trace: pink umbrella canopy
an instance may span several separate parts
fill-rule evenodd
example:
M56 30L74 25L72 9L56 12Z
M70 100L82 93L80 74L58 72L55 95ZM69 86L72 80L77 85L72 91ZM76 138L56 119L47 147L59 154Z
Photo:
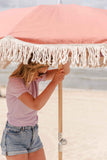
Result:
M32 61L34 61L45 64L47 60L49 65L51 62L51 55L53 55L53 66L58 63L61 64L65 64L68 59L69 55L71 55L71 66L81 66L85 67L90 65L94 67L96 66L100 66L100 57L103 56L103 64L107 63L106 62L107 54L107 34L106 30L107 26L107 10L94 8L83 6L76 5L72 4L73 5L66 5L60 4L58 5L42 5L34 7L26 8L21 8L13 9L1 12L0 13L0 61L3 62L1 66L3 67L3 63L8 61L13 61L27 63L31 53L33 53L33 57Z

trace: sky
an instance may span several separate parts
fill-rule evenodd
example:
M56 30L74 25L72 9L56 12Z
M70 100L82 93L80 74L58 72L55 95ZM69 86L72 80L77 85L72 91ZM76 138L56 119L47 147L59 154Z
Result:
M34 6L44 4L42 5L46 4L44 5L48 4L50 5L57 4L58 1L61 1L59 0L0 0L0 11L1 11L12 8L21 8ZM107 0L61 0L63 3L64 4L76 4L81 5L88 6L92 7L97 8L107 9Z

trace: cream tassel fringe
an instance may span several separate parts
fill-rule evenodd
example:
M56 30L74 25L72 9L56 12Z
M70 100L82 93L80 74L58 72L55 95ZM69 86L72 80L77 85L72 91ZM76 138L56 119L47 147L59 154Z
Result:
M65 64L68 60L69 57L71 62L71 67L97 67L95 66L100 67L102 63L102 67L103 66L107 63L107 44L68 44L70 45L64 44L50 44L42 45L29 43L18 40L12 37L8 36L0 40L0 64L2 69L3 67L3 63L6 64L6 61L11 62L22 62L25 64L27 64L29 59L31 55L32 52L33 54L32 62L35 62L43 64L47 64L53 66L53 67L57 65L58 64ZM100 62L101 54L103 58L103 62L102 62Z

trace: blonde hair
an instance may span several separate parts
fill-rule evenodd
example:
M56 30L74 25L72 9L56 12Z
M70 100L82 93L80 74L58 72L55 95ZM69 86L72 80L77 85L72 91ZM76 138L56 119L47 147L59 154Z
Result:
M9 77L10 78L14 77L18 77L24 80L24 84L27 86L31 83L34 77L35 73L37 73L39 68L48 67L50 66L46 64L47 65L43 64L35 63L31 62L31 57L28 62L28 64L25 64L21 63L17 68Z

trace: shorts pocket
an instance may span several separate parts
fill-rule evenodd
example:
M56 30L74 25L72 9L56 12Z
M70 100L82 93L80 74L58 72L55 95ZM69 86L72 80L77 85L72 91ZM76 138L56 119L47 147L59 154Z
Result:
M12 128L8 128L7 130L7 134L16 135L17 135L21 134L22 130L23 129Z

